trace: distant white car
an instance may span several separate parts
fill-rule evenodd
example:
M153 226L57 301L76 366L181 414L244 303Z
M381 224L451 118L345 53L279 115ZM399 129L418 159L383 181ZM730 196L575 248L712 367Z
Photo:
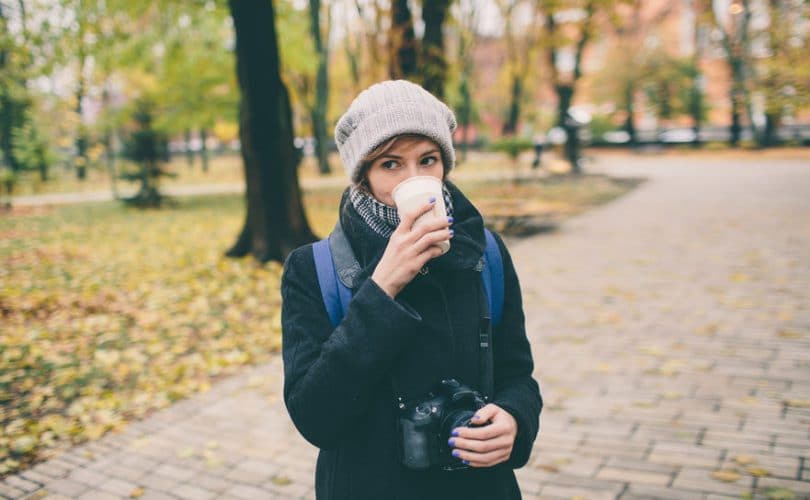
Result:
M618 131L610 131L603 134L602 138L605 142L613 144L624 144L630 142L630 135L627 131L622 130Z
M660 133L658 136L659 141L663 143L690 143L695 141L696 135L693 129L672 129Z
M555 145L559 145L565 143L567 139L567 133L562 127L556 126L548 131L547 135L547 139L548 143Z

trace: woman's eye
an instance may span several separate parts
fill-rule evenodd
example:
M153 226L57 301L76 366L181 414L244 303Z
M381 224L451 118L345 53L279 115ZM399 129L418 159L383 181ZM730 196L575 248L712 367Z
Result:
M398 165L396 161L392 160L387 160L389 161L385 161L380 164L382 168L387 170L391 170L395 169Z
M434 164L437 160L438 159L434 156L430 156L422 159L421 164L424 166L430 166Z

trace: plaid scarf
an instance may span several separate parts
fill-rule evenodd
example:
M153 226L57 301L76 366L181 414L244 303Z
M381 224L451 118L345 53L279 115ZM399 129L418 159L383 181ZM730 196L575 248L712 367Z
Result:
M350 189L349 197L353 206L364 221L378 234L385 238L389 238L401 221L396 207L391 207L377 200L368 192L353 185ZM453 207L451 194L444 183L442 186L444 200L449 218L453 216Z

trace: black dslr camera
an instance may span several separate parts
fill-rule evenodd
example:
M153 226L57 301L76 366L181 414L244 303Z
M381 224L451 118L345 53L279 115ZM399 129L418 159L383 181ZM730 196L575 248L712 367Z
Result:
M399 424L401 443L401 462L407 467L413 469L427 469L433 467L445 470L452 470L469 468L459 459L452 456L452 450L448 444L452 430L458 427L471 426L471 419L477 410L485 406L486 400L482 395L454 379L441 380L436 389L436 393L429 393L427 398L412 405L400 404L401 414L399 418Z

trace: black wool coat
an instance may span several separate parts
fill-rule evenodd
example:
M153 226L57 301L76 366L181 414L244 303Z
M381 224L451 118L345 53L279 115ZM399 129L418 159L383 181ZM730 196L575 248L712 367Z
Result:
M388 243L365 223L344 194L340 208L340 221L363 270L342 323L333 329L323 303L313 259L312 244L297 248L286 260L282 282L283 309L282 313L285 404L298 431L320 450L315 478L317 497L322 500L438 499L505 500L522 498L512 469L526 465L538 430L542 401L536 381L532 378L533 361L525 330L520 287L510 256L500 237L496 237L503 258L505 287L502 323L493 329L494 387L492 402L509 412L517 421L518 432L510 460L494 467L449 471L413 471L399 464L396 396L404 396L409 402L423 398L440 379L455 378L476 389L480 385L478 331L481 314L479 262L486 244L481 215L456 187L449 183L454 205L454 236L448 253L428 263L426 274L420 274L393 300L369 278Z

